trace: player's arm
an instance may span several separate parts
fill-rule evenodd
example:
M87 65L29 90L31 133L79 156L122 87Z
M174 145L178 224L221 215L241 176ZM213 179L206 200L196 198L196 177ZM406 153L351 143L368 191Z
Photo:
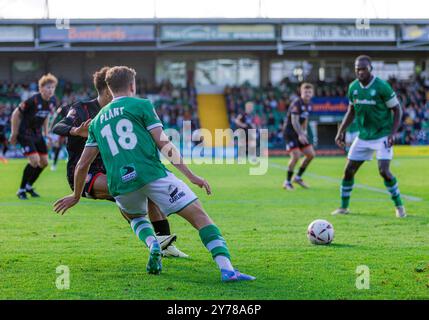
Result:
M47 137L48 137L49 131L49 117L45 117L47 118L45 119L43 124L44 132L44 136Z
M388 147L391 147L394 143L394 139L400 127L402 118L402 108L396 95L396 94L391 87L386 81L380 91L381 96L387 108L391 109L393 113L393 122L392 131L388 138Z
M53 126L53 132L61 136L79 136L84 138L88 137L88 130L91 120L91 119L81 122L79 126L73 126L76 122L77 117L77 113L74 107L71 107L69 112L66 117L62 119L57 123Z
M300 123L299 107L296 105L292 105L291 108L291 122L294 129L298 136L299 141L303 144L308 144L308 139L305 130L303 130L303 126Z
M354 108L352 104L349 104L347 111L340 125L336 136L335 139L336 144L340 147L343 148L345 147L345 132L348 127L353 121L355 117L355 112Z
M388 138L388 146L391 147L394 143L394 138L397 133L398 132L401 125L401 122L403 113L402 108L399 103L396 106L392 107L393 117L393 123L392 132L391 134Z
M90 166L97 156L99 152L98 146L86 146L83 151L82 155L75 168L74 177L74 192L70 195L56 201L54 207L55 212L63 214L70 208L79 202L84 188L85 182Z
M206 180L194 174L187 166L183 161L183 159L180 153L164 132L161 125L157 127L152 129L151 128L150 132L158 148L165 157L181 172L193 183L206 190L207 194L211 194L211 190L210 186Z
M17 141L18 134L20 125L22 120L22 112L21 107L23 107L23 104L22 104L14 110L11 117L11 130L10 143L13 145L15 145Z
M308 118L306 118L301 126L303 131L304 132L307 137L308 135L307 131L309 120L308 122Z
M150 133L155 143L162 154L180 171L193 183L206 190L207 194L211 193L210 187L206 180L195 175L184 163L180 153L171 142L163 130L161 122L151 102L145 101L141 108L136 109L137 116L141 118L145 127Z

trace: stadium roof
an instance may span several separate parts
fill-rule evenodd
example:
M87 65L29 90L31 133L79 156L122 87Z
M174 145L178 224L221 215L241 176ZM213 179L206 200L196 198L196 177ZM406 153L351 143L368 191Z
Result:
M354 24L357 19L341 18L319 18L315 19L311 18L122 18L114 19L111 18L107 19L70 19L71 23L82 24L196 24L200 23L205 24L286 24L293 23L316 24ZM427 19L369 19L370 24L376 24L398 25L409 24L429 25L429 18ZM0 24L13 25L19 24L20 25L54 25L57 19L0 19Z
M0 19L0 52L33 51L45 52L74 51L190 51L277 51L279 55L286 51L429 51L429 19L372 19L368 21L352 19L318 19L274 18L270 19L254 18L227 18L223 19L205 18L197 19L158 18L146 19L27 19Z
M260 17L267 18L358 18L362 17L369 18L429 18L429 5L427 1L415 0L363 0L346 1L342 0L306 0L305 2L293 0L182 0L120 0L72 0L0 0L0 18L140 18L151 18L155 17L168 18L252 18Z

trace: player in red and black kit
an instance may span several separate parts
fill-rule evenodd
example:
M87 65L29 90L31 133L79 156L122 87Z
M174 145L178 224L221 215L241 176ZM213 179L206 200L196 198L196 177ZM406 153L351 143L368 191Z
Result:
M92 118L94 118L102 107L98 99L94 99L89 101L80 101L75 103L68 107L62 107L62 109L68 109L67 115L53 127L53 133L64 137L68 137L67 148L68 153L67 172L67 179L72 191L74 188L74 174L75 168L79 160L84 148L86 140L87 139L81 136L86 134L87 124L89 124ZM85 187L83 197L95 198L92 188L98 176L106 173L102 160L100 154L90 167ZM107 101L104 105L108 103Z
M283 187L288 190L293 190L292 179L295 167L302 153L305 157L298 172L293 181L305 188L309 188L303 181L302 176L309 164L315 156L315 152L312 144L310 143L307 131L309 116L312 108L310 103L314 93L313 85L309 83L303 83L300 87L300 96L292 102L288 109L287 116L283 129L285 137L287 149L291 157L288 166L287 178L284 183Z
M57 101L54 95L58 81L52 74L48 73L39 79L39 92L20 104L20 106L14 110L11 120L11 134L10 141L14 146L17 142L21 145L24 155L28 158L29 162L24 170L20 187L17 194L18 198L22 200L27 200L26 191L33 197L40 197L33 189L33 185L43 170L48 164L48 152L45 138L48 138L48 125L49 117L56 108Z
M88 134L88 130L91 120L97 115L101 108L108 104L113 99L105 81L106 72L111 68L105 67L98 71L93 75L94 85L98 93L98 98L88 101L77 102L68 107L61 107L68 109L67 115L60 121L53 126L53 133L68 138L67 145L67 149L69 156L67 167L67 180L72 190L74 190L74 173L84 149ZM177 238L176 234L171 234L168 221L155 204L149 201L148 206L149 217L153 226L161 246L163 255L173 257L181 257L185 258L189 256L182 252L172 244ZM115 201L108 191L106 171L100 153L90 166L86 180L83 196L89 198Z

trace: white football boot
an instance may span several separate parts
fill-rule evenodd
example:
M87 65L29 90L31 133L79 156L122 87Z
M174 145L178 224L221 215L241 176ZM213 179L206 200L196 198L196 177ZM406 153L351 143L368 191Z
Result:
M177 237L175 234L171 234L171 235L160 236L156 236L157 239L160 245L161 250L163 250L167 248L169 246L175 241L176 241Z
M172 244L177 240L177 236L174 234L170 235L162 236L157 236L157 238L161 248L163 257L171 257L184 258L188 258L189 256L181 251L175 246Z
M403 206L399 206L395 208L396 213L396 217L400 218L404 218L408 216L406 214L405 207Z
M292 184L292 183L286 180L285 180L283 184L283 189L288 190L293 190L295 189Z
M337 209L330 214L334 215L346 215L350 213L349 209L347 208L339 208Z
M296 183L302 187L306 189L310 188L309 187L303 180L303 179L299 177L295 177L293 181L295 183Z
M189 258L189 255L188 255L181 251L175 246L173 245L169 245L166 249L162 250L162 253L163 257L167 257L184 258Z

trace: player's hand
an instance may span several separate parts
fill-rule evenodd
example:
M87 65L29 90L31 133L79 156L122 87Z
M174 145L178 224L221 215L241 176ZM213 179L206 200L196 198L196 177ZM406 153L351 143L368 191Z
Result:
M88 136L88 132L90 124L92 119L89 119L84 122L78 127L73 128L70 133L71 133L71 135L79 136L85 138L89 137Z
M305 145L309 144L307 136L305 134L301 134L298 136L298 140L304 145Z
M345 133L343 132L338 132L335 138L335 143L341 148L345 148Z
M389 135L387 139L387 147L390 148L394 145L395 139L396 138L392 135Z
M54 204L54 211L61 214L62 215L70 208L72 207L79 202L80 198L76 198L74 194L72 194L56 201Z
M193 175L189 180L194 184L200 187L205 189L207 194L210 195L211 193L211 188L207 181L205 179L195 175Z
M11 135L9 141L11 145L16 145L17 141L17 135Z

